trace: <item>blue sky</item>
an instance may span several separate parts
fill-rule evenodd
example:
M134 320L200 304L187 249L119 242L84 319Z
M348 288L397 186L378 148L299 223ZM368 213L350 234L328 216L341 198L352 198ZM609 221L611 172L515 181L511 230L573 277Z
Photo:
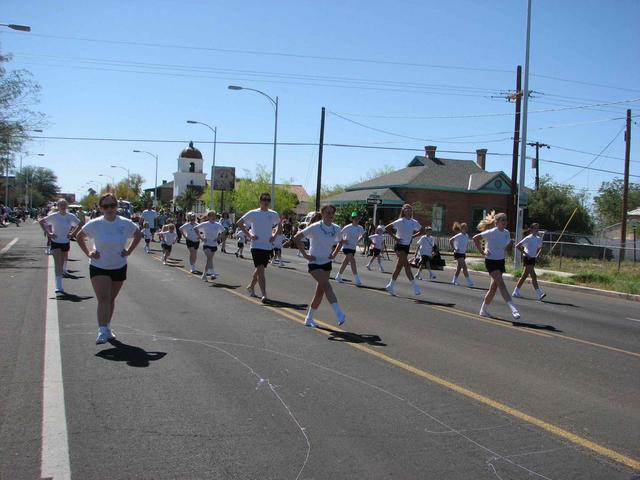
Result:
M489 149L487 169L510 172L514 105L500 96L515 88L515 68L524 61L527 0L361 2L260 1L228 2L191 0L181 1L44 2L4 0L0 22L31 25L32 33L19 33L3 28L0 37L1 52L15 55L9 68L27 68L43 88L38 109L48 116L45 137L78 137L182 141L178 143L57 140L52 138L31 142L29 151L47 156L26 158L24 162L53 168L63 190L79 193L88 180L106 182L104 174L122 178L124 171L110 168L112 164L127 166L153 184L153 158L131 152L134 148L159 154L159 179L172 180L179 153L190 139L202 150L209 170L212 155L211 132L203 126L185 124L188 118L218 126L218 142L272 142L274 111L266 99L251 91L228 91L227 85L236 84L264 91L280 100L279 142L318 143L321 106L328 109L324 142L422 150L425 144L434 144L443 158L474 159L477 147ZM634 115L640 105L640 68L638 61L640 2L633 0L533 0L531 48L529 139L553 146L540 152L543 159L621 172L624 166L623 118L628 107ZM349 184L386 165L402 169L418 151L325 147L323 184ZM314 194L318 151L313 146L279 146L276 179L301 183ZM272 146L218 144L216 164L235 167L238 176L260 164L271 170ZM595 193L600 184L617 176L542 161L541 173ZM632 133L631 174L640 176L639 135ZM533 185L533 173L527 161L527 185ZM602 157L595 158L611 142ZM599 107L585 106L621 102Z

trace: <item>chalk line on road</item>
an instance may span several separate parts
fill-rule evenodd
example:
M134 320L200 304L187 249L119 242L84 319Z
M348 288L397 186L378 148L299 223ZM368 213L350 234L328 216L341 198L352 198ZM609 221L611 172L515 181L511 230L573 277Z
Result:
M625 319L636 322L640 322L640 319L637 319L628 317Z
M0 251L0 255L5 253L18 241L18 237L16 237L3 248Z
M48 267L47 298L46 311L43 389L42 438L41 478L50 478L54 480L71 480L67 427L64 396L57 301L54 291L55 287L55 278L53 258L49 257Z

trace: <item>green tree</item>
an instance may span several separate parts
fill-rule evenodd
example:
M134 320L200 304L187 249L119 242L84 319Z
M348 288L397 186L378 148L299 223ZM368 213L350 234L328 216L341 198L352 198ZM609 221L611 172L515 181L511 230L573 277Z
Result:
M365 222L369 219L369 214L367 210L367 206L356 202L352 202L350 203L346 203L336 207L336 213L334 217L334 221L337 225L344 226L351 223L352 214L354 211L359 213L360 219L360 224L364 226Z
M184 211L191 211L193 207L198 199L200 195L199 191L193 188L187 188L183 194L176 197L175 201L177 206L181 208Z
M344 192L346 189L344 185L337 184L335 185L325 185L321 187L321 199L323 200L330 197ZM310 200L309 200L312 205L315 205L316 196L315 194L310 196Z
M85 195L81 198L79 202L85 210L92 210L97 204L99 199L97 193L94 189L90 188Z
M259 197L261 193L271 193L271 179L270 172L265 169L263 165L257 165L256 172L252 177L250 172L246 172L249 178L242 178L237 180L234 191L229 195L230 199L229 204L232 210L240 214L242 214L249 210L257 208L259 204ZM275 193L275 200L276 210L280 213L284 213L295 208L299 202L296 195L283 186L276 186Z
M620 222L622 211L623 179L618 178L610 182L603 182L600 187L598 193L594 198L594 205L597 223L601 227L606 227ZM628 210L632 210L636 208L640 207L640 184L634 183L629 183L628 198Z
M57 183L57 178L53 171L47 168L28 165L22 168L22 172L16 172L16 180L18 191L26 193L19 201L26 203L27 191L32 199L32 205L35 207L41 207L47 202L55 199L59 191Z
M594 225L592 218L586 205L586 194L582 192L576 192L573 186L554 183L547 174L540 181L540 189L529 195L527 216L529 222L537 222L543 230L561 231L566 225L575 209L578 209L568 227L569 232L592 234Z

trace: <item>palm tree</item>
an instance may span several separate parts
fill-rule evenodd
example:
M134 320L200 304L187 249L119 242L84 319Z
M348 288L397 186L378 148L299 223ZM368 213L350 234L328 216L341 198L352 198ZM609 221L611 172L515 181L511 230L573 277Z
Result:
M191 211L194 205L198 199L200 194L196 189L187 187L186 191L175 199L176 204L185 211Z

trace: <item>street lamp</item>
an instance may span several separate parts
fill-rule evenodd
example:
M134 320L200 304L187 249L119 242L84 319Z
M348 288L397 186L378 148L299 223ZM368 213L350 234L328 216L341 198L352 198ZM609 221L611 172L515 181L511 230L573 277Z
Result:
M109 167L114 168L119 168L125 170L127 173L127 183L130 187L130 170L124 167L116 165L112 165Z
M111 179L111 188L113 191L114 183L115 185L115 180L113 176L105 174L98 174L98 176L109 178Z
M154 201L153 203L154 207L157 207L158 197L157 179L158 167L158 155L147 151L135 150L132 151L135 153L145 153L155 158L155 174L154 195Z
M192 120L187 120L187 123L192 124L199 124L205 126L213 131L214 135L213 156L211 171L211 186L210 209L213 210L214 208L214 189L215 175L216 155L217 133L217 127L212 127L206 123Z
M15 24L0 24L0 26L4 26L14 30L26 32L30 32L31 31L31 27L30 26Z
M253 91L262 95L268 99L273 105L275 109L275 123L274 134L273 157L272 178L271 201L271 205L272 209L275 209L275 186L276 164L277 131L278 121L278 98L276 95L275 100L264 92L251 88L233 85L229 85L227 89L234 90L246 90Z

